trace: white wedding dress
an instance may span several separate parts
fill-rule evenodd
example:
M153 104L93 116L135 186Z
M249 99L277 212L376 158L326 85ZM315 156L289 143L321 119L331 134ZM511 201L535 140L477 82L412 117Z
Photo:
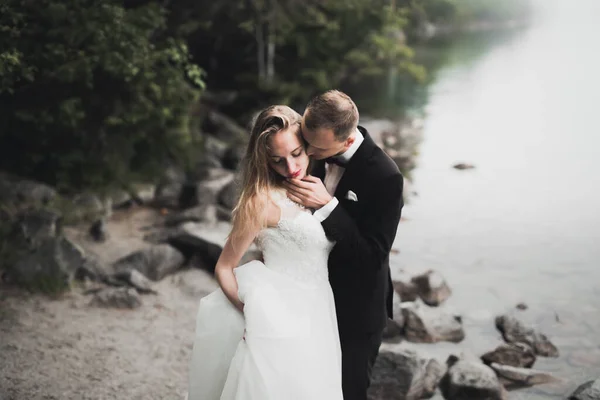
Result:
M243 314L232 305L220 289L201 299L198 313L195 338L190 370L188 400L342 400L341 375L341 354L333 296L328 280L327 260L333 244L328 240L319 221L307 210L290 201L281 191L271 195L282 211L277 227L262 229L255 242L263 253L264 263L255 260L234 269L240 298L244 304Z

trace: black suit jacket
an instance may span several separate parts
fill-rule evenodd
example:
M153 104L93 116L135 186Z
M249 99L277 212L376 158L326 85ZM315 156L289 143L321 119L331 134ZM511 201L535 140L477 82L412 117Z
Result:
M330 283L334 294L339 329L341 338L371 333L383 330L388 316L392 316L392 288L389 264L389 254L395 238L403 204L403 178L395 162L376 145L364 128L358 127L365 139L348 164L335 192L339 204L322 224L328 238L336 242L328 261ZM323 179L325 174L325 161L317 161L313 169L313 175ZM356 194L358 201L353 201L345 197L350 189Z

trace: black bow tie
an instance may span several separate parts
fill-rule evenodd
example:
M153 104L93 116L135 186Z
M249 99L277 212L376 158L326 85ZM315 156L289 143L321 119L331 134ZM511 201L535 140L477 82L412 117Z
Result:
M347 163L343 160L340 159L336 157L330 157L325 159L325 162L329 164L335 164L341 167L346 168Z

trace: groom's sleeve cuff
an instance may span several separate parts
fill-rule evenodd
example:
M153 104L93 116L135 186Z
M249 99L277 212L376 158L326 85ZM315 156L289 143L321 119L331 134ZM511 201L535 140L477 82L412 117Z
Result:
M330 215L337 206L339 203L338 199L334 196L331 201L324 206L318 210L313 214L316 219L320 222L322 222L330 216Z

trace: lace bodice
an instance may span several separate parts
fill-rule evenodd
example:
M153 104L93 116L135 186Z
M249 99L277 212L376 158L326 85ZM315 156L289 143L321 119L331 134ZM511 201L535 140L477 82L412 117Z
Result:
M328 281L327 260L333 244L327 238L320 222L315 218L309 210L289 200L284 192L275 192L270 196L281 209L281 217L277 227L264 228L259 234L256 241L258 248L262 251L265 265L271 269L288 275L296 280L308 283L320 283Z

